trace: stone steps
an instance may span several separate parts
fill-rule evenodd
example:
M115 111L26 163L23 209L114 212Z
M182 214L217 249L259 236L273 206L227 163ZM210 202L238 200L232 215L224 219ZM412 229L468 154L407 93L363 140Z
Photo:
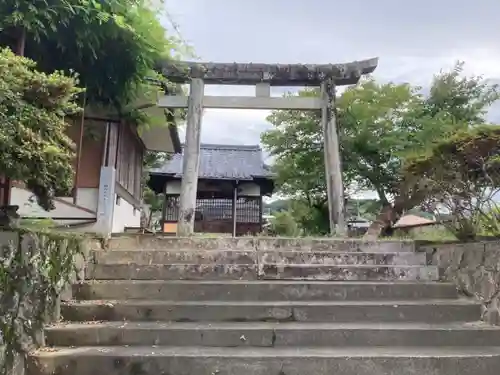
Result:
M306 374L325 375L496 375L500 366L500 328L477 323L481 316L481 304L460 297L454 284L439 282L439 268L427 263L427 254L416 252L412 241L365 242L360 240L257 238L178 238L147 236L129 236L110 240L107 252L95 253L86 271L87 280L72 286L74 300L61 303L61 312L65 322L48 327L45 333L48 346L31 354L28 375L302 375Z
M261 265L241 264L158 264L148 265L126 264L94 264L89 266L86 272L86 278L104 280L232 280L256 280L260 279L297 280L347 280L358 281L381 280L414 280L435 281L439 280L438 268L434 266L408 265L330 265L308 264L265 264Z
M95 263L100 264L122 264L151 265L178 264L283 264L308 264L331 265L358 265L362 264L377 265L426 265L426 253L400 252L385 253L377 252L353 252L319 251L292 251L274 250L262 251L250 250L246 251L242 250L146 250L142 251L132 250L117 250L105 252L101 251L93 252L92 256Z
M219 323L215 322L193 323L122 322L64 323L49 327L46 331L47 344L54 346L160 346L259 347L333 347L356 346L408 346L412 347L441 346L453 347L458 346L500 346L500 327L493 327L479 323L467 324L445 324L437 325L409 323L324 323Z
M319 301L400 300L437 299L456 299L458 295L455 285L447 283L425 282L418 283L408 282L358 282L300 281L302 282L275 280L244 281L236 280L225 281L161 280L100 280L98 281L87 281L73 285L73 296L79 300L127 300L148 298L154 300L197 301L201 300L224 301Z
M252 302L218 301L154 301L150 300L100 301L75 301L62 304L61 311L63 318L68 321L135 321L212 322L328 322L416 322L441 323L475 321L480 318L480 305L466 300L427 300L405 301L290 301L272 302L256 301Z
M257 254L258 264L307 264L312 265L316 264L321 265L426 265L426 253L401 252L384 253L380 252L332 252L326 251L316 252L291 251L259 251Z
M225 237L186 237L188 238L148 235L139 235L135 236L124 236L113 238L107 245L109 250L118 251L126 250L130 251L167 250L171 251L182 250L194 251L199 250L208 251L206 250L271 251L279 250L308 252L313 251L350 252L379 252L383 253L400 252L415 252L415 244L412 240L367 241L360 239L313 238L254 237L239 237L235 238Z
M258 348L158 347L96 347L56 348L49 351L39 351L33 354L29 371L29 375L94 375L98 374L121 375L157 375L161 374L184 375L302 375L306 374L323 375L466 375L497 375L500 367L500 347L429 347L421 348L396 346L392 347L298 348Z

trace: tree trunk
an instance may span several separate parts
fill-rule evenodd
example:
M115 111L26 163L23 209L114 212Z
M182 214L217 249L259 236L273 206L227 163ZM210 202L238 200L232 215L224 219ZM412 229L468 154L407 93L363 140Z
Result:
M24 56L25 52L26 38L26 32L25 28L22 28L18 30L15 48L15 53L20 56Z
M390 229L397 220L396 218L398 217L403 213L397 211L396 208L391 205L384 205L375 219L372 223L365 234L363 238L369 240L375 240L386 232L389 227Z
M422 203L425 196L422 192L417 191L412 196L402 195L395 198L393 205L387 205L383 206L375 221L369 227L363 238L367 240L375 240L384 235L388 234L392 227L402 215L404 212L409 210Z
M147 221L147 225L146 223L148 229L153 229L152 223L153 215L153 210L151 206L150 208L148 217Z

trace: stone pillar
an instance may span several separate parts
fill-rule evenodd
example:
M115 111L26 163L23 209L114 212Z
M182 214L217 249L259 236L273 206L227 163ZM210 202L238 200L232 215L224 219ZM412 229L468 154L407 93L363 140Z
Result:
M112 232L113 218L115 202L116 171L114 167L101 167L98 202L97 211L96 232L106 237L110 236Z
M232 236L236 238L237 230L237 209L238 189L238 183L237 181L233 187L232 206Z
M325 175L327 187L327 191L329 214L330 233L333 235L347 236L347 228L344 211L344 193L342 177L341 159L336 118L336 96L335 83L330 79L326 79L321 86L321 94L323 102L322 107L322 124L324 140Z
M201 132L201 126L203 111L204 81L199 78L193 78L191 81L188 107L186 133L186 139L183 154L183 170L181 187L179 216L178 220L177 231L177 236L189 236L193 234L194 230L194 226L196 203L198 178Z

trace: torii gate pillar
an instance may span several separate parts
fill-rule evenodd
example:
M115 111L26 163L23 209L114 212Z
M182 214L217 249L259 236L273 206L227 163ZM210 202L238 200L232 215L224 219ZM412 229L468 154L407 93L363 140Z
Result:
M200 150L201 134L201 127L203 111L204 81L200 78L192 78L190 86L190 93L188 103L186 138L184 149L183 166L183 172L181 186L180 205L177 229L178 236L188 236L192 234L194 230L194 226L197 192Z
M347 232L344 208L344 192L338 134L336 121L335 92L336 86L353 84L357 83L362 75L372 73L378 65L378 58L342 64L310 65L292 64L238 64L183 62L166 62L162 69L163 73L170 81L178 83L191 83L190 97L167 95L159 99L158 106L164 108L188 108L186 135L184 151L180 206L177 230L178 237L193 235L194 229L199 162L202 113L204 108L291 110L321 110L324 139L325 166L329 212L330 234L345 236ZM256 85L256 97L230 97L204 96L204 84ZM270 97L270 86L321 86L321 98L301 97L288 97L282 98Z
M345 219L344 196L344 188L342 178L342 173L340 149L337 124L336 115L336 89L335 84L330 78L321 83L322 113L321 120L324 138L324 153L325 175L327 189L330 235L336 235L347 236L347 224Z

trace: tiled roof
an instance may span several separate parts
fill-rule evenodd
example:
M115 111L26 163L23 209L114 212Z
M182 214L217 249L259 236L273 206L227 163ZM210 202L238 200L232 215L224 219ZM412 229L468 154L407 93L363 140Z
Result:
M416 215L409 214L404 216L403 216L398 220L394 226L394 228L398 228L413 227L429 225L436 224L436 221L421 217Z
M263 161L262 154L262 149L257 145L246 146L240 145L230 145L202 144L200 148L200 159L199 178L210 179L251 180L254 178L271 178L273 175ZM172 158L161 167L150 170L150 174L157 175L171 175L175 177L182 177L182 169L184 148L182 154L174 154Z

